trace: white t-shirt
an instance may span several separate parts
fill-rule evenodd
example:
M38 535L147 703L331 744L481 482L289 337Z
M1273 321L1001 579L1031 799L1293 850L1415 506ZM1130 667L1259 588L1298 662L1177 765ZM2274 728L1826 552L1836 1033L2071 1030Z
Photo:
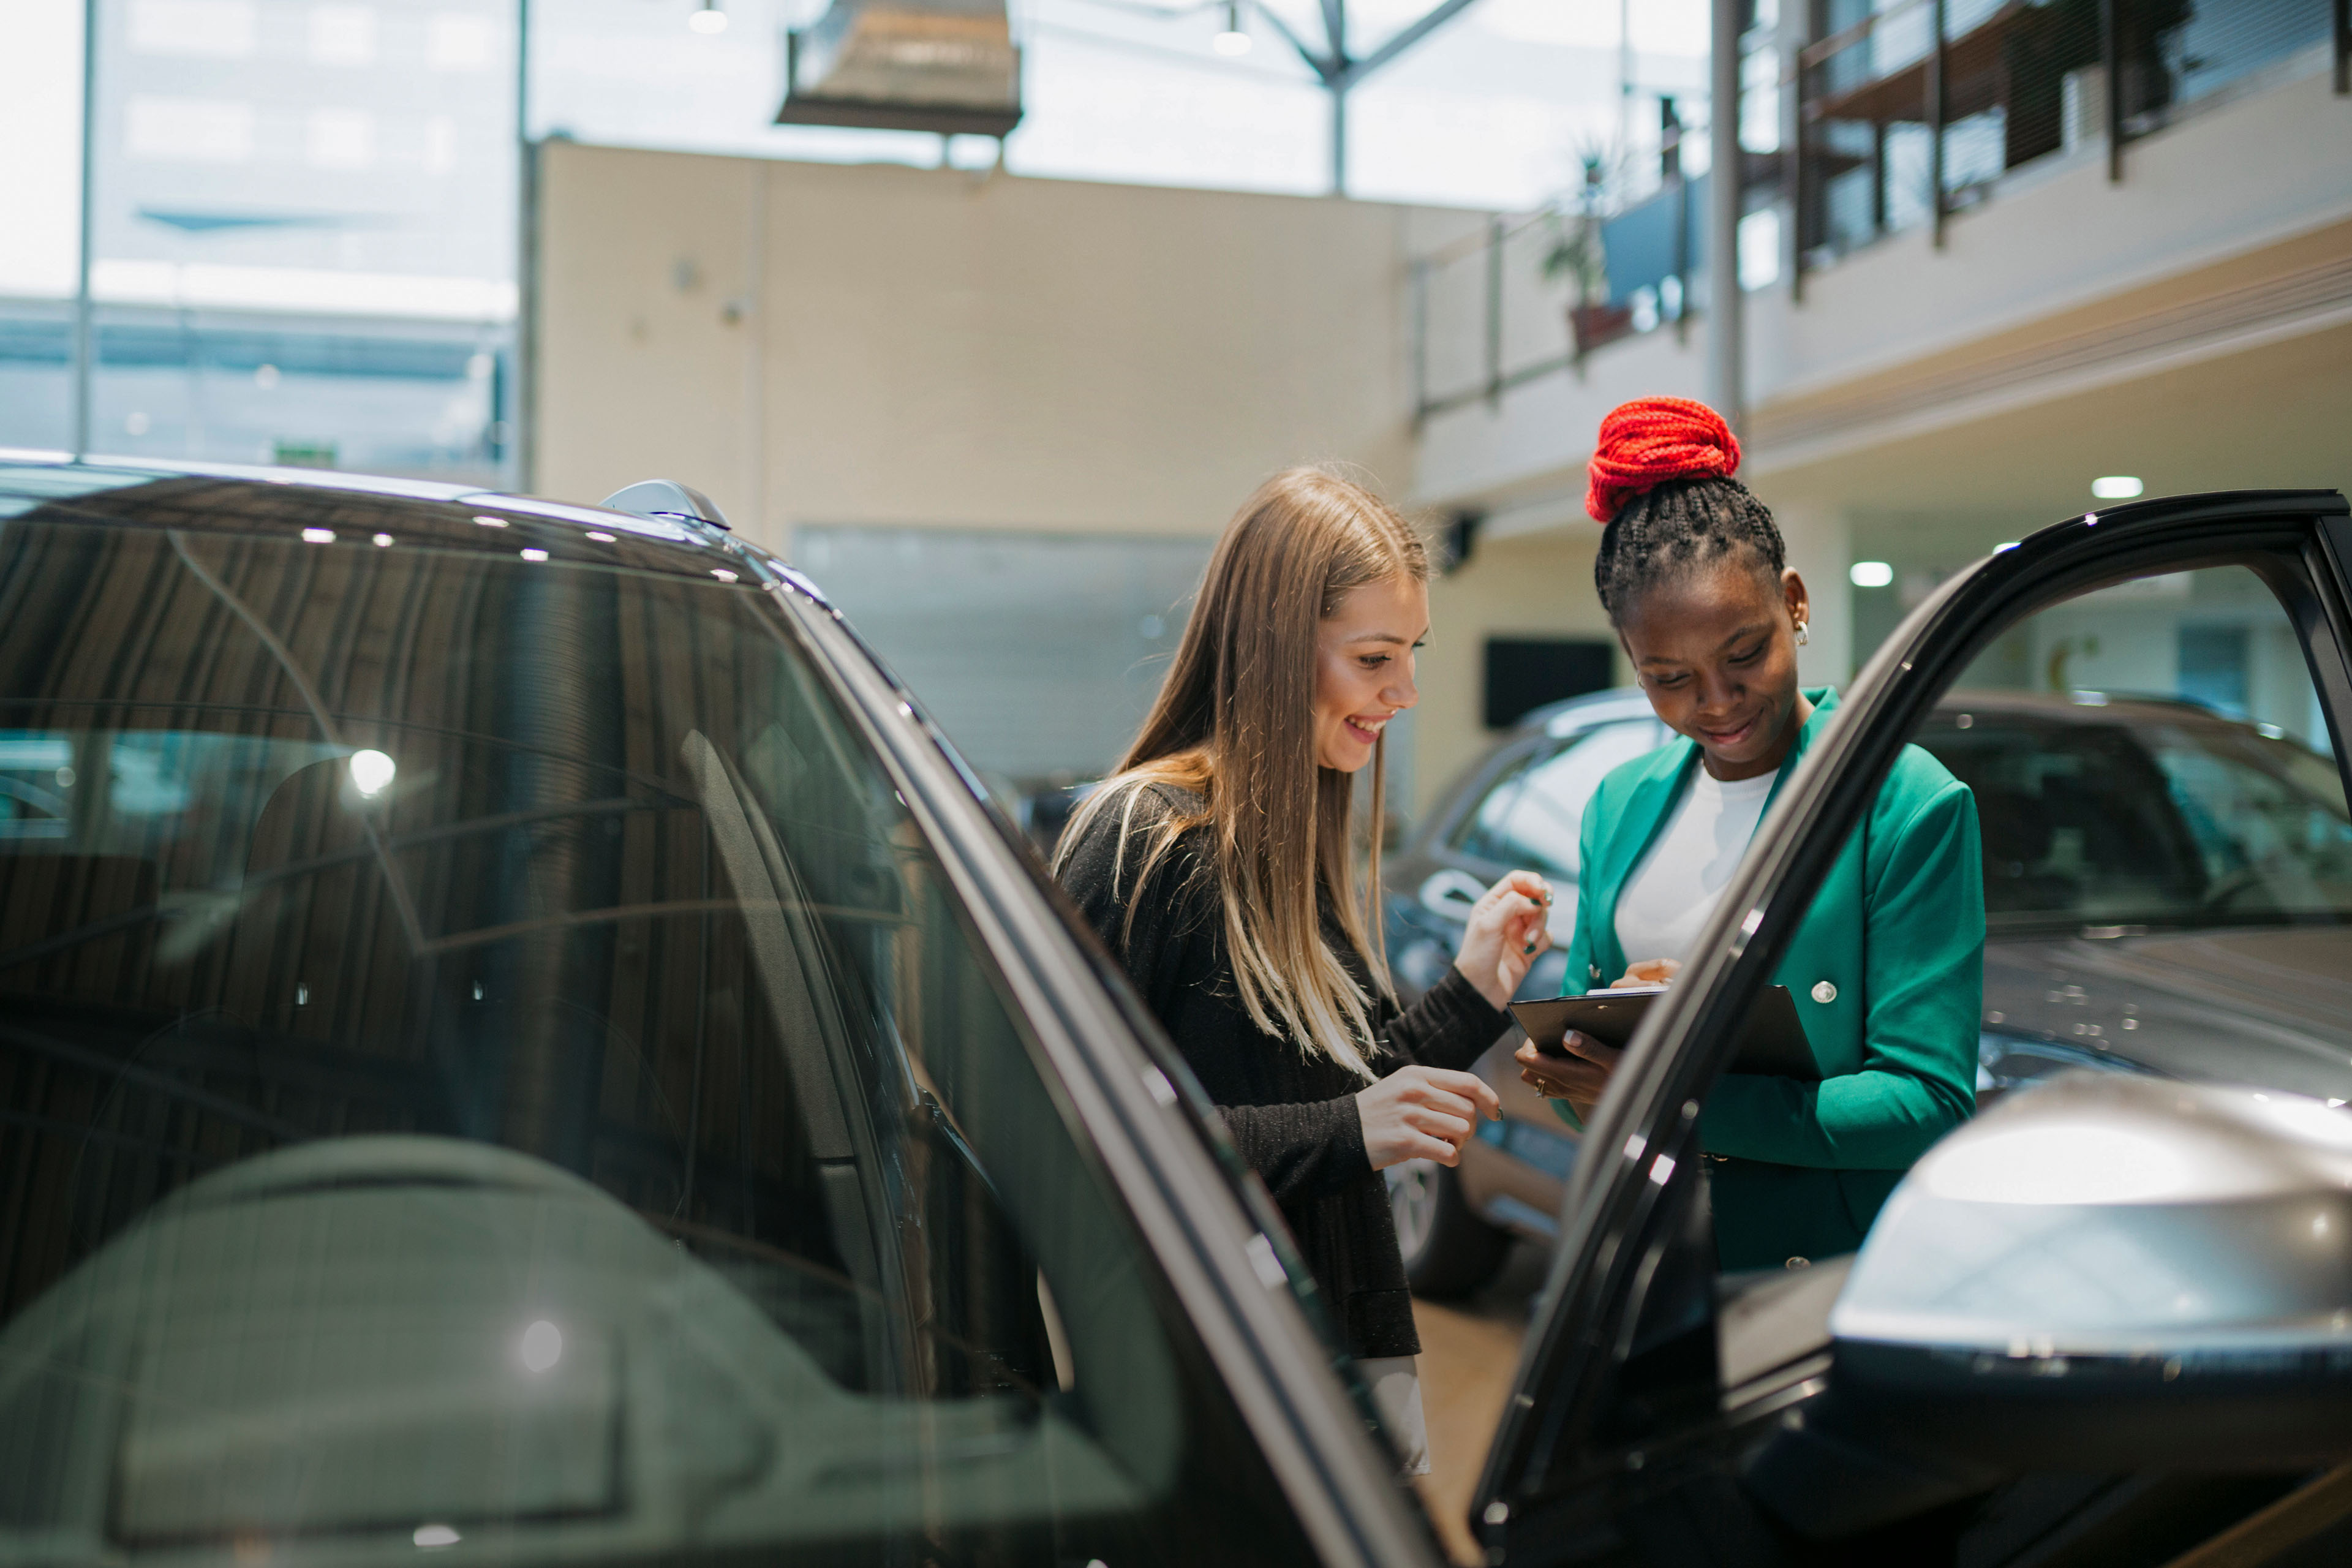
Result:
M1728 784L1713 777L1699 765L1674 814L1622 889L1613 919L1617 936L1628 964L1656 957L1687 961L1698 934L1748 848L1777 776L1778 772ZM1605 985L1619 976L1605 974L1598 984Z

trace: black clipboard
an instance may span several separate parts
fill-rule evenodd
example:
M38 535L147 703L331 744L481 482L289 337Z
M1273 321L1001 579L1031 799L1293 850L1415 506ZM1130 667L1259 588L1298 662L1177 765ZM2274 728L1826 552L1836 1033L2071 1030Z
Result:
M1600 991L1550 999L1512 1003L1509 1010L1539 1050L1550 1055L1565 1055L1560 1043L1571 1029L1622 1049L1631 1040L1655 998L1664 994L1666 986L1644 986ZM1738 1052L1728 1070L1735 1073L1783 1077L1818 1082L1821 1075L1789 988L1775 984L1758 992L1744 1018Z

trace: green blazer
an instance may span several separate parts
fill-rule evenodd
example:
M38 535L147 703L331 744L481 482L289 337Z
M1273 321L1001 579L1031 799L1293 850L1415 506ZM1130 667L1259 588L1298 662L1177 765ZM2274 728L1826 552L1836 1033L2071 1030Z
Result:
M1720 1264L1727 1271L1852 1253L1908 1165L1974 1110L1985 926L1979 826L1970 791L1916 744L1900 753L1857 838L1847 843L1773 976L1795 997L1822 1080L1727 1073L1708 1095L1701 1115ZM1613 770L1600 784L1582 819L1579 905L1566 970L1568 984L1606 985L1643 955L1622 952L1613 925L1619 895L1673 810L1700 758L1696 742L1683 737ZM1784 785L1837 703L1827 688L1806 692L1815 705L1773 787Z

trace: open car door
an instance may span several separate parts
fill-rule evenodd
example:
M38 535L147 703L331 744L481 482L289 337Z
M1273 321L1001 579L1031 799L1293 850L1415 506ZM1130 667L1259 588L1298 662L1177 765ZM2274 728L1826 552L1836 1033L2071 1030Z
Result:
M2294 631L2326 729L2309 737L2315 769L2330 749L2342 776L2352 735L2352 519L2337 492L2234 492L2156 500L2087 514L2043 530L1955 575L1909 617L1862 672L1762 825L1676 986L1649 1017L1595 1115L1570 1184L1550 1276L1471 1512L1490 1563L1518 1568L1559 1563L2050 1563L2099 1560L2053 1546L2084 1509L2162 1513L2167 1489L2125 1483L2211 1466L2228 1445L2200 1389L2229 1395L2229 1430L2256 1435L2225 1456L2284 1478L2140 1539L2170 1543L2110 1561L2165 1563L2252 1515L2305 1510L2281 1543L2342 1523L2313 1516L2307 1479L2352 1455L2352 1251L2333 1252L2310 1288L2344 1309L2315 1320L2313 1342L2270 1334L2271 1369L2293 1368L2301 1415L2283 1415L2263 1366L2153 1344L2154 1358L2067 1359L2064 1323L1990 1352L1923 1346L1916 1381L1943 1379L1912 1421L1856 1421L1857 1347L1831 1328L1850 1276L1868 1271L1904 1194L1898 1193L1862 1255L1766 1276L1719 1277L1697 1125L1701 1102L1730 1060L1738 1023L1771 973L1898 753L1970 663L2029 616L2098 589L2211 567L2245 567L2266 586ZM2039 1405L2004 1405L2032 1373ZM2329 1486L2338 1513L2352 1510L2341 1470ZM1930 1163L1983 1126L1971 1122L1944 1140ZM2017 1096L1999 1110L2008 1126L2032 1097Z

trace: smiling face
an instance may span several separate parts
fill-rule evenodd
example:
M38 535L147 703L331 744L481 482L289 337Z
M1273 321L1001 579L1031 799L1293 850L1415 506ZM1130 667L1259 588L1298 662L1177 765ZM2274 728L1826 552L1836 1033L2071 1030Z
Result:
M1345 592L1332 614L1320 619L1317 637L1314 710L1316 757L1322 767L1352 773L1370 762L1376 742L1390 719L1419 700L1414 679L1414 650L1427 636L1429 615L1426 585L1399 575Z
M1629 605L1617 629L1659 720L1701 746L1708 773L1725 782L1759 776L1779 767L1812 708L1799 689L1794 627L1809 617L1803 582L1792 569L1774 575L1737 556L1657 583Z

